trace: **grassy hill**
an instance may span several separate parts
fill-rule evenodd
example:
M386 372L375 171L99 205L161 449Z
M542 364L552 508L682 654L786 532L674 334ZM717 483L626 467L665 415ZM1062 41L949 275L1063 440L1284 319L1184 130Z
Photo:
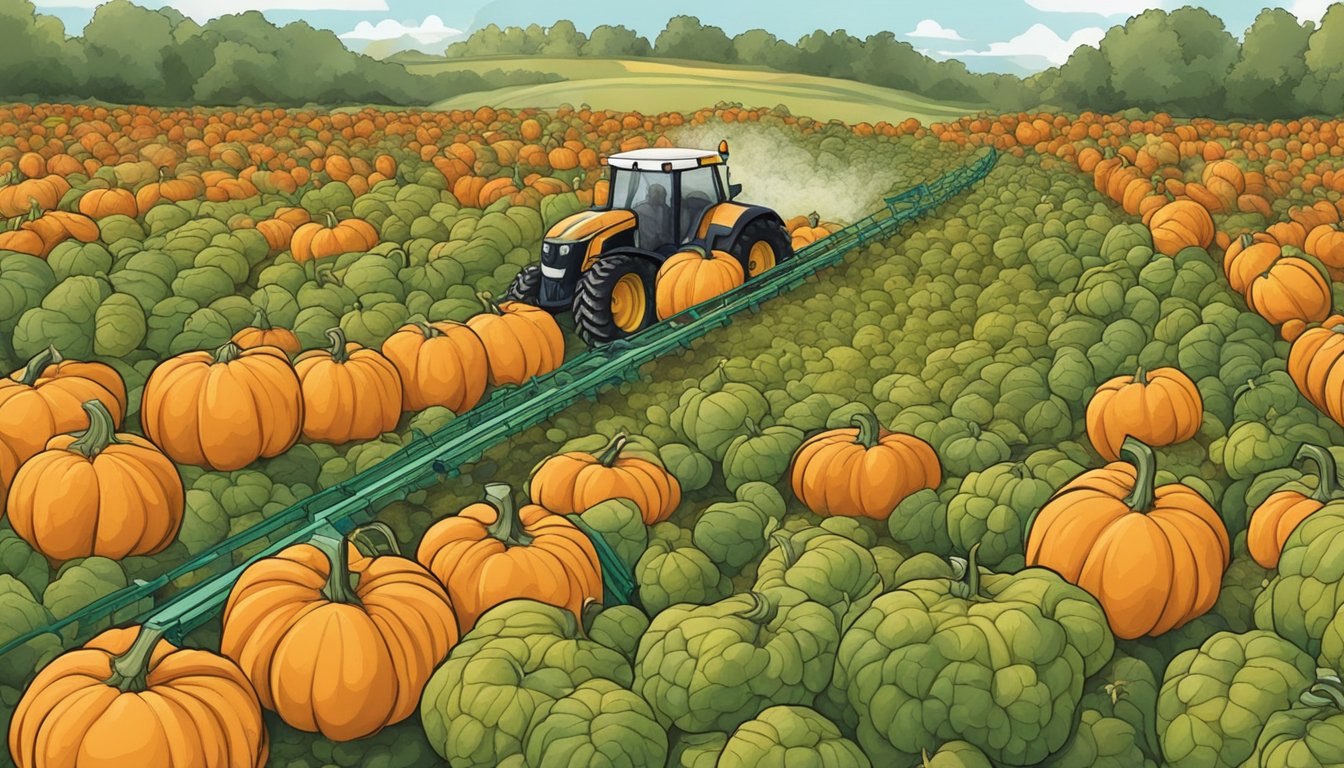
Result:
M953 118L980 110L982 105L939 102L912 93L840 79L779 72L763 68L660 59L619 60L553 57L491 57L449 59L410 52L391 57L417 74L466 69L481 72L493 70L526 70L552 72L566 79L561 82L512 87L462 95L431 105L435 109L474 108L483 105L498 107L554 107L564 103L647 113L665 111L691 111L723 101L739 102L748 107L773 107L783 103L792 113L821 120L838 119L848 122L899 122L911 116L925 123Z

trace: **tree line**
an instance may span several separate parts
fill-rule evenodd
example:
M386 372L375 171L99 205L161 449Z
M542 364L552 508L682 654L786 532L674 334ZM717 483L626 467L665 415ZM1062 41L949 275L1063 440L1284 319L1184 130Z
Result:
M548 27L484 27L446 49L448 57L491 55L540 55L677 58L709 62L763 65L781 71L836 77L905 90L942 100L980 103L997 110L1017 111L1043 108L1116 112L1131 108L1217 118L1285 118L1314 114L1337 115L1344 107L1344 3L1332 5L1318 26L1281 8L1264 9L1239 42L1219 17L1202 8L1186 7L1174 11L1148 10L1108 30L1098 47L1080 46L1064 64L1024 78L1006 74L974 74L957 60L936 61L886 31L860 39L842 30L813 32L792 43L757 28L732 36L691 16L673 16L652 42L621 26L600 26L586 35L565 20Z
M152 11L125 0L113 0L97 8L81 36L69 37L60 19L37 13L30 0L0 0L0 99L14 101L91 99L113 103L167 105L302 104L422 105L462 93L560 78L527 71L485 73L457 72L423 75L411 73L400 64L378 60L349 51L333 32L294 22L278 28L257 11L225 16L200 25L168 7Z

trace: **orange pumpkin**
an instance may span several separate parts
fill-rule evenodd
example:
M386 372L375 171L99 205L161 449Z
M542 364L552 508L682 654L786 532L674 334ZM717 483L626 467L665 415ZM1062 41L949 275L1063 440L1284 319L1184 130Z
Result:
M1308 234L1304 248L1305 252L1317 258L1329 268L1336 270L1344 269L1344 225L1338 224L1323 224L1313 228Z
M403 382L403 409L416 412L437 404L459 414L475 406L483 395L488 379L489 371L486 348L478 335L467 325L450 321L432 323L414 323L403 326L387 338L380 350L395 366Z
M362 556L349 541L319 537L253 563L241 575L231 591L223 613L221 653L237 662L256 689L263 707L275 711L289 726L339 742L364 738L417 712L422 687L459 639L457 620L444 588L421 565L396 553ZM384 529L389 543L395 538Z
M0 185L0 218L10 218L24 215L35 207L40 211L54 210L59 204L61 199L70 189L69 182L58 176L44 176Z
M564 362L564 335L551 313L538 307L519 302L507 301L495 304L488 293L479 293L478 297L485 311L467 320L467 324L479 337L485 348L489 367L489 380L491 385L520 384L532 377L553 371Z
M1247 532L1247 545L1249 552L1258 564L1267 569L1276 568L1285 543L1292 532L1301 522L1330 502L1342 497L1338 483L1336 462L1328 449L1310 444L1302 444L1296 456L1297 461L1310 460L1317 465L1317 486L1309 495L1291 488L1281 488L1271 493L1252 513Z
M628 499L638 506L646 526L668 519L681 502L681 489L678 480L662 466L645 458L623 454L629 438L623 433L618 433L598 455L576 450L551 456L538 465L531 478L529 489L533 503L559 514L579 513L604 501L622 498Z
M129 556L155 554L175 541L184 512L184 487L175 467L155 446L139 436L116 432L113 417L100 400L91 400L82 405L90 420L86 431L52 437L45 450L25 462L14 477L6 507L11 525L17 534L53 562L95 556L119 559Z
M1175 483L1155 487L1156 459L1148 445L1128 437L1121 446L1121 461L1084 472L1056 491L1030 522L1026 545L1026 565L1047 567L1093 595L1103 607L1114 635L1123 639L1162 635L1206 613L1215 604L1230 555L1230 541L1222 520L1205 499L1189 487Z
M1155 212L1149 222L1149 226L1155 250L1168 256L1173 256L1184 248L1194 246L1206 248L1212 243L1215 227L1208 210L1198 203L1190 200L1178 200L1166 204Z
M510 599L527 598L570 610L577 618L588 600L602 601L603 593L600 563L590 539L568 519L533 503L516 508L510 487L499 483L485 486L485 501L467 506L457 514L436 522L422 537L416 557L446 588L464 633L469 631L484 612Z
M742 285L745 275L741 262L732 254L718 250L710 251L693 245L669 258L658 271L656 281L656 309L658 318L662 320Z
M295 261L299 263L350 253L367 251L377 245L379 238L377 230L365 220L354 218L338 221L334 215L328 211L325 215L325 223L310 222L297 227L290 242L290 250Z
M188 352L166 360L155 368L144 385L141 412L143 433L176 462L225 471L237 470L260 458L273 457L288 450L301 436L304 413L301 385L282 350L268 345L245 350L230 341L213 352L200 351Z
M19 464L43 450L52 437L86 428L89 424L83 404L91 400L99 400L112 417L114 428L119 428L127 409L127 392L119 374L110 366L95 362L65 361L55 349L49 347L31 359L25 367L0 380L0 439L16 456ZM11 476L1 478L7 482Z
M128 190L117 188L92 189L79 197L78 211L82 214L93 219L100 219L114 215L122 215L135 218L139 212L134 194Z
M1203 417L1202 398L1194 382L1179 369L1164 367L1147 372L1141 367L1135 374L1115 377L1100 385L1087 405L1086 416L1086 433L1093 447L1107 461L1117 461L1121 446L1128 435L1152 446L1170 446L1191 439L1199 430Z
M1248 307L1272 324L1279 325L1294 320L1317 322L1324 320L1330 313L1332 296L1329 282L1316 265L1303 258L1286 256L1278 259L1262 273L1253 279L1245 294Z
M1287 370L1302 394L1309 402L1339 424L1344 424L1344 383L1334 373L1344 353L1344 316L1335 315L1326 319L1321 326L1305 330L1292 344L1288 358Z
M105 630L82 647L60 655L38 673L14 709L8 739L9 752L18 768L85 765L132 766L220 765L235 768L260 768L267 763L269 743L257 695L234 662L208 651L178 648L161 639L162 630L131 627Z
M240 330L232 336L231 341L243 349L250 349L263 346L272 346L280 349L292 357L301 353L302 345L295 333L291 329L273 327L264 309L256 308L254 315L253 325Z
M1261 274L1280 258L1282 253L1280 245L1267 235L1258 233L1254 235L1244 234L1230 245L1225 251L1223 261L1224 270L1231 287L1239 293L1244 293L1257 275Z
M301 383L304 405L303 435L310 440L332 444L341 444L355 440L368 440L395 429L402 412L402 382L395 366L378 351L347 341L339 327L326 332L333 345L328 350L313 350L303 353L295 360L294 367Z
M880 428L873 414L863 413L852 418L853 427L828 430L806 440L795 453L791 461L790 475L793 494L813 513L824 516L864 517L879 520L886 520L905 497L921 489L936 488L942 479L939 459L932 447L921 439L904 433L894 433Z
M136 192L137 207L141 216L161 202L180 202L193 199L203 195L205 191L204 182L198 177L171 178L166 168L159 168L158 179L141 186Z

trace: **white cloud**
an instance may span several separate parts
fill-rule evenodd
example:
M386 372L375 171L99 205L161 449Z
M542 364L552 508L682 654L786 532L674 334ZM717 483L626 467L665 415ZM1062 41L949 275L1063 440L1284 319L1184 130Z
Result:
M1054 65L1063 64L1077 47L1084 45L1097 47L1106 32L1099 27L1087 27L1072 33L1068 39L1064 39L1044 24L1035 24L1023 33L1005 42L992 42L987 50L941 51L941 55L948 57L983 57L1044 59Z
M944 27L934 19L926 19L919 22L914 30L906 33L907 37L928 38L934 38L960 41L967 39L960 35L953 29Z
M1288 10L1300 20L1305 21L1309 20L1319 22L1329 7L1334 4L1337 0L1295 0Z
M1153 8L1159 8L1163 6L1162 0L1089 0L1085 3L1081 3L1076 0L1025 0L1028 5L1040 11L1055 13L1085 13L1109 17L1116 16L1132 16Z
M187 17L200 22L226 15L254 11L388 11L387 0L172 0L159 2L143 2L148 7L155 8L165 5L175 8ZM107 0L35 0L38 7L86 8L92 9L103 4Z
M425 18L423 22L417 25L407 25L393 19L384 19L373 25L366 21L359 22L354 30L339 35L340 39L366 41L389 40L409 36L422 44L434 44L462 35L462 31L446 26L438 16L430 15Z

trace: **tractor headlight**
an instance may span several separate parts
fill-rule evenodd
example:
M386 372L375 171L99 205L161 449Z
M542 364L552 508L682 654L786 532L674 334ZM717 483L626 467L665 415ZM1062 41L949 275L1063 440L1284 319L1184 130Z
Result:
M565 245L561 245L559 251L560 256L566 256L570 253L571 246L567 244Z
M550 254L554 247L551 243L543 243L542 250L543 254Z

